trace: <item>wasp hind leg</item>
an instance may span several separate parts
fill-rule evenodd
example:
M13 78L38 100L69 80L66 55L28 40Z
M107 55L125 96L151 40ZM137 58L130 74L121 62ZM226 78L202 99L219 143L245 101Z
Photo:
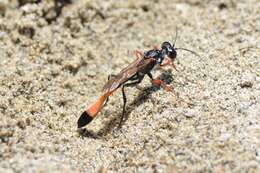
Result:
M136 79L137 78L135 78L131 80L136 80L136 81L130 82L132 83L127 83L122 86L122 90L123 102L123 109L122 113L118 127L119 128L121 127L123 120L125 116L125 109L127 101L127 98L125 92L125 87L130 87L134 86L138 84L143 80L144 76L138 76L137 80Z

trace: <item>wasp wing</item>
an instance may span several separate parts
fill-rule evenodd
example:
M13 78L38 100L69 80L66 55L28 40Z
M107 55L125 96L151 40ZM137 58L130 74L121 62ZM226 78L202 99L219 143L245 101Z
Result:
M109 95L124 83L132 77L137 74L138 71L141 71L146 67L152 63L156 61L155 60L151 58L144 59L142 58L136 60L120 71L120 73L116 75L112 78L104 85L103 89L103 93L105 93L109 94Z

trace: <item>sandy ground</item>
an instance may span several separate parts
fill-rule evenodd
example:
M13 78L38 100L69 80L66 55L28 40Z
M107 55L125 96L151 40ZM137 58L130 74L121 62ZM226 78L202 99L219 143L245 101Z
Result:
M260 29L260 4L259 0L211 1L188 0L184 1L154 0L107 1L39 0L0 0L0 172L162 172L260 172ZM139 86L143 89L127 88L127 118L121 129L116 129L122 110L122 101L121 92L115 93L108 104L94 121L82 131L77 130L77 119L86 106L96 100L109 74L115 74L134 59L133 51L137 49L144 51L165 41L174 41L174 35L178 27L178 38L175 46L191 49L200 54L201 58L184 51L178 51L177 64L178 71L170 70L159 70L152 72L156 76L160 75L171 82L175 89L175 95L162 89L152 87L148 77Z

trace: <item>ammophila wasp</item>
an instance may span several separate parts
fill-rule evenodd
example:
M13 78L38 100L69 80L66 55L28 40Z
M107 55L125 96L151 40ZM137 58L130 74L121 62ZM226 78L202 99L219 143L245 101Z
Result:
M152 83L156 85L161 86L167 90L172 92L173 88L164 81L158 78L154 78L151 72L156 66L171 66L176 69L174 62L176 58L177 54L176 50L185 50L190 52L198 56L195 52L184 48L175 48L175 41L172 45L170 42L164 42L161 44L161 48L155 48L143 53L139 51L135 51L135 56L136 54L137 59L121 70L118 74L111 77L103 87L101 96L99 97L97 101L88 106L84 112L83 112L78 120L78 129L90 123L93 119L107 102L112 93L121 87L122 94L123 98L123 110L120 121L119 126L120 127L124 118L125 114L125 109L127 101L125 92L125 88L135 86L140 83L141 83L145 76L146 75L151 79ZM177 37L177 31L176 33L176 39Z

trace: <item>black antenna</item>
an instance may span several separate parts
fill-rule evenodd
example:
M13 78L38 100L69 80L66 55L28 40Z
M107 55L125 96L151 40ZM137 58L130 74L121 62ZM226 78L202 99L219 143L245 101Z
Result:
M175 38L173 46L175 46L176 40L177 40L178 32L178 28L176 26L176 31Z
M175 48L175 50L184 50L192 53L201 58L202 57L195 52L191 50L184 48Z
M173 48L176 50L184 50L192 53L201 58L201 56L195 52L191 50L184 48ZM176 31L175 38L173 46L175 46L176 41L178 36L178 29L176 25Z

